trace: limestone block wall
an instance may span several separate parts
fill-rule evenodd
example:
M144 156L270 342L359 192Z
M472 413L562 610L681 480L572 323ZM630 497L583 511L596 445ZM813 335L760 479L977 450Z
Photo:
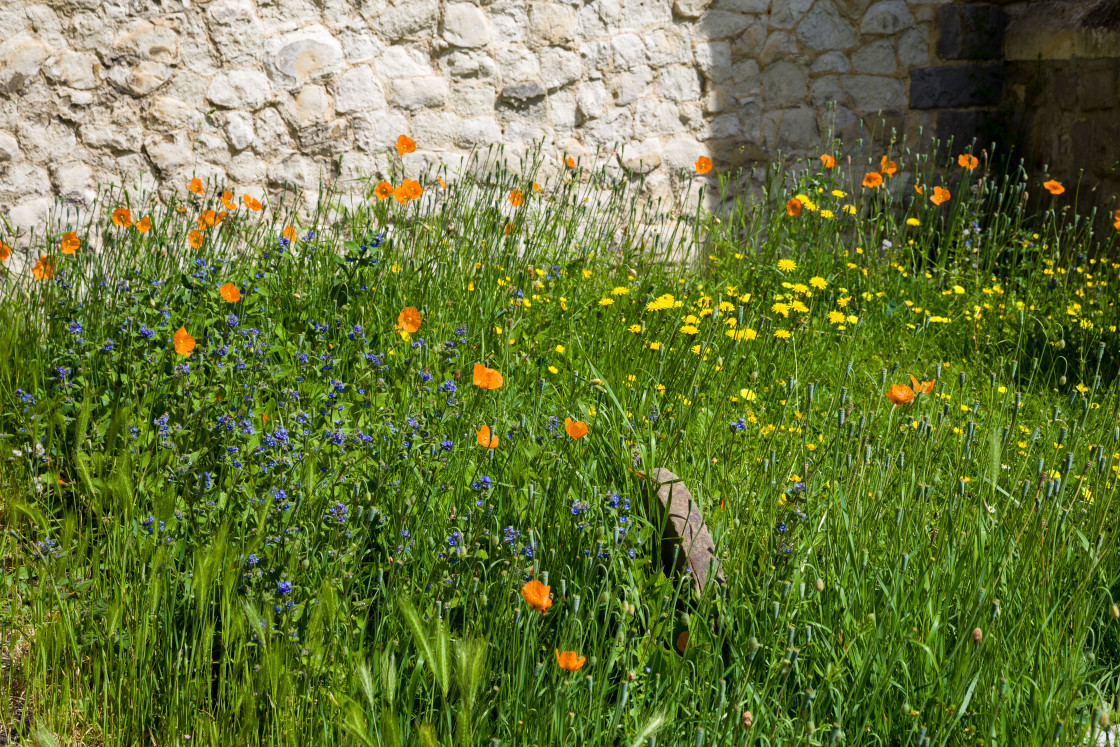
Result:
M416 139L420 153L409 164L453 163L473 149L501 143L513 158L540 139L549 153L588 154L598 149L617 164L647 175L647 190L668 193L677 186L676 175L705 153L724 166L817 152L834 117L839 136L859 138L862 118L913 134L936 123L937 95L914 101L911 70L931 67L939 9L955 3L939 0L175 0L0 0L0 213L16 226L41 224L54 198L88 205L98 183L113 182L181 190L192 175L223 180L233 188L257 194L293 183L313 193L321 180L389 173L394 139L403 132Z

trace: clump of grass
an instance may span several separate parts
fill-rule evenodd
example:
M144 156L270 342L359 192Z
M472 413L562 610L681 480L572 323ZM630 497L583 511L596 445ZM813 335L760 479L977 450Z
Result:
M992 177L982 164L940 164L903 150L865 168L815 162L773 167L760 200L734 197L741 173L708 176L724 210L643 204L632 182L576 162L548 167L539 156L521 165L396 185L365 184L359 200L325 186L315 205L261 205L198 183L168 204L125 190L103 192L103 216L34 247L39 277L10 278L0 309L0 492L3 622L31 645L3 688L26 682L31 707L0 717L24 737L111 744L631 744L1075 742L1099 730L1117 696L1115 507L1120 445L1115 292L1120 266L1101 251L1088 223L1029 206L1026 176ZM685 479L716 541L728 582L695 596L688 578L664 573L641 472L666 466Z

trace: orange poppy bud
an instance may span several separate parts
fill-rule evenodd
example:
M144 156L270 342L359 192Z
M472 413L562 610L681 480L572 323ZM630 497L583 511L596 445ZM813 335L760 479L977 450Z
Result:
M689 631L685 630L680 633L677 638L675 644L678 651L683 654L686 650L688 646L690 636Z
M977 158L970 154L962 154L958 156L958 165L966 169L973 169L977 167L979 162Z
M541 191L541 186L538 182L534 181L532 184L532 191L537 192Z
M712 160L706 156L699 156L694 165L697 173L700 175L710 172L712 168Z
M234 284L227 282L220 287L220 293L223 299L231 303L235 303L241 300L240 290Z
M422 322L422 318L420 314L415 308L410 306L405 308L399 313L397 321L396 329L405 331L411 334L416 332L420 327Z
M80 240L75 231L71 231L63 234L61 241L60 250L63 254L73 255L80 245Z
M514 222L510 221L511 222L506 222L503 228L503 235L507 236L511 234L515 231L515 226Z
M884 182L881 174L877 172L868 172L864 177L862 181L862 186L870 188L874 188L878 187Z
M1043 183L1043 187L1054 196L1057 196L1063 194L1065 190L1064 186L1058 181L1052 179Z
M497 435L492 436L488 425L484 424L476 431L476 439L479 445L488 448L497 448L499 444L499 439Z
M489 368L479 363L475 363L473 369L472 382L474 385L484 389L498 389L503 385L504 381L502 376L497 370Z
M441 189L446 189L447 185L446 182L442 176L441 176L439 177L438 178L438 182L440 186Z
M584 437L588 432L588 427L586 423L566 417L565 422L565 429L570 438L577 439Z
M791 197L786 204L786 213L791 217L796 217L801 214L803 205L801 201L795 197Z
M543 615L552 603L550 596L550 586L544 585L539 581L534 579L526 583L522 588L521 593L526 602L534 609L540 611Z
M820 159L825 169L832 169L835 165L835 159L832 155L826 154L821 154Z
M196 342L194 338L186 331L184 327L180 327L175 333L173 337L174 348L177 354L189 356L194 348Z
M559 666L563 669L570 672L578 671L584 664L586 660L586 656L578 656L576 652L572 651L565 651L561 652L559 649L555 649L556 660Z
M398 138L396 142L396 147L398 151L398 154L402 156L407 153L413 153L416 149L415 141L406 135L402 134Z
M887 392L886 397L896 406L912 402L915 396L915 392L911 388L904 385L895 384L890 387Z

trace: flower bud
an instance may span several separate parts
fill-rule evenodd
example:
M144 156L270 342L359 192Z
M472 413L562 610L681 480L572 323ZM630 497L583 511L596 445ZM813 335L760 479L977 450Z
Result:
M974 644L978 646L981 642L983 638L983 631L978 627L973 630L972 635L973 640Z

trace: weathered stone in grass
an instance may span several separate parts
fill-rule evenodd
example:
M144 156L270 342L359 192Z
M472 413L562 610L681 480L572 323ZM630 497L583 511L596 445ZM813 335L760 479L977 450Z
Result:
M693 588L699 593L703 593L712 572L711 582L725 584L726 580L711 536L705 525L701 511L687 487L679 477L667 469L659 468L652 471L647 479L651 489L656 490L655 501L651 501L652 521L660 521L662 529L661 554L664 566L671 572L689 572ZM681 548L676 553L676 568L672 567L675 547Z

